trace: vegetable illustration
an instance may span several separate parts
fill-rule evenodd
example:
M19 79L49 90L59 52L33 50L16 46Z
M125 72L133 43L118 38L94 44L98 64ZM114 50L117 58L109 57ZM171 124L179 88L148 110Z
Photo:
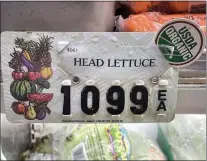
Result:
M11 54L10 54L12 58L10 62L8 63L10 68L14 69L16 71L21 71L21 65L22 67L20 60L20 56L21 54L18 50L17 52L14 48L14 52Z
M39 78L34 81L35 83L36 84L44 88L49 89L50 87L50 83L45 79L41 77Z
M11 75L14 80L10 86L10 93L18 102L14 101L11 106L11 107L16 114L20 115L24 114L25 119L30 120L39 119L37 120L42 120L46 118L47 114L51 114L51 110L47 106L48 102L52 100L54 94L48 93L42 93L44 89L49 89L51 84L47 81L53 76L53 71L51 65L52 60L50 52L52 41L51 42L52 37L44 36L44 35L40 37L38 42L31 40L26 40L23 38L16 38L14 41L15 46L14 51L11 55L12 59L8 63L9 67L13 69L13 71ZM17 51L15 48L21 49Z
M19 72L13 71L12 74L13 79L16 80L22 80L24 77L24 73L23 72Z
M37 54L34 54L34 61L36 62L40 62L41 66L51 66L51 64L52 60L51 55L49 51L52 47L51 45L52 41L50 40L54 38L46 36L43 35L39 40L39 43L37 43L37 47L35 53Z
M36 114L35 110L33 106L28 106L25 111L25 118L29 120L34 120L36 118Z
M17 109L20 114L24 114L26 105L22 102L19 102L17 105Z
M49 115L51 112L49 108L47 106L48 102L50 102L52 100L53 96L53 94L47 93L36 93L34 94L28 94L28 98L30 101L31 102L35 104L36 106L35 110L36 112L36 119L41 120L45 119L48 112Z
M25 50L23 53L24 57L28 60L31 61L31 59L29 53Z
M22 72L27 73L28 72L28 68L25 66L21 66L20 68Z
M29 71L34 71L34 67L30 61L25 58L23 54L22 54L20 58L21 64L27 67Z
M31 81L34 81L40 77L40 73L38 72L30 72L29 71L28 76Z
M12 108L15 113L20 115L23 114L24 114L25 110L25 104L22 102L13 102L12 104Z
M28 94L27 96L30 101L35 103L40 104L46 102L50 102L52 100L53 96L53 94L49 93L36 93L32 94Z
M51 67L42 67L40 72L42 77L42 78L47 79L47 80L51 78L53 74L53 71Z
M45 110L39 109L41 110L37 110L37 114L36 119L40 120L44 120L46 118L46 114L47 115Z
M51 110L47 107L46 107L43 109L47 112L45 113L51 114Z
M14 112L15 113L19 115L21 115L18 111L17 106L13 106L12 108Z
M15 82L14 80L10 86L10 91L12 96L16 99L20 101L28 101L27 94L30 93L34 93L36 92L36 88L35 84L31 81L25 80L15 80Z

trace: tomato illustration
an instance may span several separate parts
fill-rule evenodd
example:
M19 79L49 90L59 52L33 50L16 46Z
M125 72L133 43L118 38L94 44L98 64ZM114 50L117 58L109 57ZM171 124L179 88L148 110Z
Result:
M24 102L13 102L12 104L12 108L15 113L20 115L24 114L26 105L25 106Z
M24 114L26 105L22 102L20 103L19 103L17 107L18 111L20 114Z
M19 72L13 71L12 74L13 79L16 80L22 80L24 77L24 73L23 72Z
M40 73L38 72L29 72L28 75L29 79L33 81L39 78L40 78Z

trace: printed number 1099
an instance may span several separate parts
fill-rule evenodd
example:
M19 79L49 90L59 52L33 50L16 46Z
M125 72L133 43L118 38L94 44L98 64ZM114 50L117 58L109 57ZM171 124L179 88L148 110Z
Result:
M85 86L82 91L81 94L81 109L85 114L89 115L93 115L98 112L99 108L100 98L100 93L97 87L95 86ZM146 112L146 111L148 107L148 91L146 87L141 85L137 85L133 87L132 88L130 92L130 100L135 106L132 105L130 108L131 112L136 115L140 115ZM110 115L117 115L121 114L124 110L125 104L125 93L122 87L118 86L111 86L106 93L106 100L110 105L115 106L116 106L116 108L110 107L112 106L106 107L106 109ZM63 111L63 115L69 115L71 114L70 103L70 95L71 91L70 90L70 86L62 86L61 91L64 95ZM161 99L161 96L167 96L164 94L167 90L161 90L159 91L158 100L162 101L167 99ZM92 94L92 105L90 109L88 106L88 95L90 91ZM140 94L142 98L138 98L138 94ZM116 95L116 98L114 98L114 95ZM164 110L166 110L165 107Z

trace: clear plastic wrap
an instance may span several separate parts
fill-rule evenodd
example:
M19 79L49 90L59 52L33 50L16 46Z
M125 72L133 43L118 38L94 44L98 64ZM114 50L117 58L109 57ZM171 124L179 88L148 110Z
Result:
M30 137L29 124L13 124L7 121L5 114L1 114L1 150L5 158L2 157L1 160L3 159L12 160L18 160L19 158L19 154L23 151L24 151L30 147Z
M166 124L159 124L159 127L157 131L157 124L120 124L122 125L114 124L42 124L43 128L38 132L36 130L36 136L40 137L36 141L31 147L30 128L29 124L12 124L7 121L3 115L1 138L2 152L7 160L17 160L21 159L28 160L59 160L78 159L94 159L98 160L101 157L107 160L114 160L113 156L120 157L129 157L130 160L167 160L189 160L196 159L201 160L206 158L206 115L177 115L173 122ZM121 152L114 155L119 149ZM124 144L126 148L122 148ZM90 153L94 154L91 157Z
M129 7L133 14L134 13L139 13L152 11L168 13L205 13L206 11L206 2L204 1L197 2L195 1L137 1L127 1L123 2L120 2L120 3Z
M22 155L23 160L37 160L35 159L54 160L58 159L61 160L165 160L165 157L157 144L151 137L147 137L143 132L139 131L135 125L123 124L124 125L112 124L73 124L71 129L71 126L67 126L64 135L60 128L55 132L49 131L53 134L46 133L44 135L36 144L33 149L27 150ZM58 141L54 141L55 138L59 138ZM58 132L59 136L58 137L55 133ZM63 135L60 136L61 132ZM56 142L56 145L53 144Z
M59 152L64 150L64 143L65 139L70 131L71 127L75 126L72 124L55 124L51 123L49 124L41 124L43 125L43 129L40 131L36 131L34 128L34 136L36 141L35 142L32 147L24 152L20 155L20 158L24 160L39 160L37 159L46 160L57 160L61 157L60 156Z
M206 32L206 14L180 14L164 15L158 12L148 12L144 13L135 15L131 15L129 18L125 19L123 19L120 15L120 17L116 19L116 26L120 32L155 32L159 30L162 25L171 20L178 18L183 18L192 20L199 24L205 34Z
M166 155L169 161L170 160L206 160L206 116L204 115L176 115L176 116L175 120L168 124L160 124L158 130L158 142L160 146Z

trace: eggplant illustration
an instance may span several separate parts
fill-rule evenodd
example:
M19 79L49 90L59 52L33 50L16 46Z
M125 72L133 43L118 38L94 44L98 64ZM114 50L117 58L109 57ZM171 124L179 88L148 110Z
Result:
M34 71L34 67L30 61L25 58L23 54L20 56L20 61L22 65L27 67L29 71Z

